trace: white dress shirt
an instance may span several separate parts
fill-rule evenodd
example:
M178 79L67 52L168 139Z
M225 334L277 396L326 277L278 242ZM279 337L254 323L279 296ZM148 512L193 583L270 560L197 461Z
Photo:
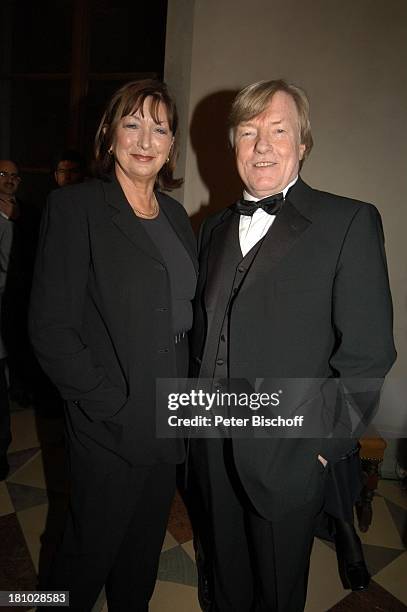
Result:
M240 246L243 257L252 249L255 244L265 236L275 219L276 215L271 215L260 208L251 216L243 215L240 216L239 231L239 238ZM244 190L243 195L244 199L256 202L264 198L256 198ZM294 180L289 183L283 191L283 196L285 197L289 189L296 183L298 176L296 176Z

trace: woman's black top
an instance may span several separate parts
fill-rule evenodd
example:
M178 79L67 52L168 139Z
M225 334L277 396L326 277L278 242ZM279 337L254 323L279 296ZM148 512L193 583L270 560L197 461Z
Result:
M194 296L196 287L196 274L191 258L173 229L165 214L161 210L155 219L146 219L138 218L161 254L168 271L170 283L172 303L172 319L174 335L192 328L192 306L191 302Z

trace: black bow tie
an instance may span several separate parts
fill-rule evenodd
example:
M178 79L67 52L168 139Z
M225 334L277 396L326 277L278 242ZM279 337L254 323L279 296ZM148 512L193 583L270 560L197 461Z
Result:
M270 215L276 215L280 211L284 201L283 193L279 193L262 199L258 201L253 201L242 199L236 202L233 209L236 213L247 216L251 216L260 208Z

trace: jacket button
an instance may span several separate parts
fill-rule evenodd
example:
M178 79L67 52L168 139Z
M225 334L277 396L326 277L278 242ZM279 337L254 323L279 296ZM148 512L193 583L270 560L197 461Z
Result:
M222 359L217 359L216 362L216 364L220 366L224 364L224 360Z
M246 271L245 267L241 266L238 267L238 272L242 273Z

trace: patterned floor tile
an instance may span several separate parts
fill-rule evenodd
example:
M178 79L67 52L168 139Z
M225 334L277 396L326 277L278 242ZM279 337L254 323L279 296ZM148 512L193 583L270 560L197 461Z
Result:
M61 539L65 522L67 507L67 498L63 494L51 494L49 496L49 503L31 508L18 512L18 518L29 548L35 566L42 576L47 576L57 546Z
M201 612L198 602L196 588L175 583L157 581L156 586L149 608L150 612Z
M355 592L350 594L327 611L328 612L406 612L407 608L403 603L399 601L391 594L373 581L372 581L367 590L362 592ZM320 612L325 612L321 610Z
M191 526L185 506L185 505L180 495L177 491L171 507L168 529L175 539L180 543L186 542L192 539L193 535Z
M365 560L370 573L373 576L403 553L405 549L398 549L366 544L362 544L363 551ZM335 552L335 547L333 543L324 541L325 544Z
M370 573L373 577L387 565L391 563L405 552L403 549L399 549L375 546L371 545L363 545L364 556Z
M18 519L22 530L36 570L38 573L39 565L41 546L41 539L46 527L48 511L48 507L47 503L42 505L33 507L22 511L18 513Z
M167 530L164 540L162 548L162 551L165 551L176 546L178 546L178 543L168 530Z
M407 490L401 488L400 484L394 481L380 480L378 484L378 492L382 495L387 499L407 510Z
M185 551L190 557L193 561L195 564L195 552L192 539L189 541L182 544L182 547Z
M376 497L374 500L374 510L372 523L367 533L359 533L362 543L399 549L403 549L404 547L397 528L394 523L389 509L384 498L382 497Z
M34 590L37 582L35 569L29 553L24 535L22 531L18 520L16 514L10 514L0 517L0 582L2 590Z
M335 551L320 540L315 539L311 557L311 561L308 588L308 593L305 612L323 612L345 597L349 592L343 588L338 572L337 560ZM321 579L321 568L323 568L323 579Z
M8 480L9 482L45 489L47 488L43 461L42 452L40 452L24 465L12 476Z
M0 482L0 517L15 512L14 507L11 499L9 494L6 482Z
M390 563L392 563L398 557L404 553L404 550L396 548L387 548L383 546L373 546L370 544L363 544L363 551L367 566L371 575L374 576Z
M23 510L34 506L43 504L48 502L48 498L46 490L40 488L23 485L11 482L7 482L7 487L15 509L17 511Z
M37 434L36 419L34 409L27 409L19 412L12 412L11 416L12 441L8 451L11 453L22 450L31 449L35 447L39 447L40 445L39 439Z
M197 574L195 564L181 546L178 546L163 552L160 557L160 562L158 574L158 580L193 586L197 586Z
M35 447L33 448L19 451L8 454L8 460L10 467L10 472L8 478L9 478L19 469L33 457L40 452L40 447Z
M376 582L390 592L402 602L405 604L405 610L407 610L407 552L401 555L389 565L381 570L375 577Z
M405 547L407 548L407 514L406 510L397 504L394 503L388 499L386 499L386 504L392 516L393 521L397 529L401 539Z

